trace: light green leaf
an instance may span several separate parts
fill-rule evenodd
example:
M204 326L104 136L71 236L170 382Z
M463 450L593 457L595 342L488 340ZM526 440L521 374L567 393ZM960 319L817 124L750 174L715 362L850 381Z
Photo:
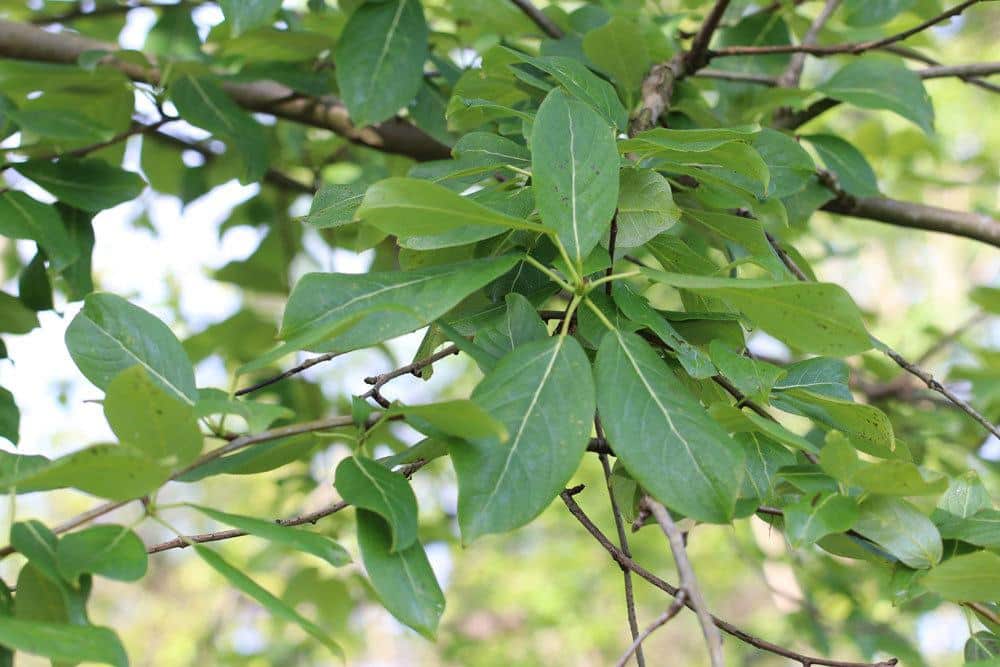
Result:
M83 661L112 665L116 667L128 667L128 658L120 641L112 630L104 627L71 625L20 620L0 615L0 644L24 652L72 664Z
M579 343L568 337L553 337L527 343L508 353L474 390L471 398L506 426L509 437L504 443L497 438L479 439L455 445L451 450L459 485L458 517L463 542L467 544L482 535L509 531L526 524L540 514L559 493L577 468L588 444L594 412L594 393L589 363Z
M726 523L732 519L743 473L743 451L705 410L646 342L634 334L614 331L605 336L598 351L595 367L599 412L608 439L618 458L629 472L649 493L675 511L705 522Z
M788 389L775 394L772 399L773 405L782 410L808 417L831 428L839 430L848 435L858 449L874 456L885 458L909 459L909 453L903 444L895 439L892 425L885 413L873 406L813 393L804 389Z
M667 179L652 169L625 168L621 170L618 196L616 248L631 248L640 246L659 234L669 229L680 220L680 210L674 202L670 185ZM602 244L608 246L608 238Z
M137 198L147 185L138 174L118 168L100 159L80 159L62 156L58 161L34 160L16 165L16 170L42 187L62 202L89 212L97 212Z
M286 340L316 336L303 347L310 349L345 351L366 347L417 329L440 317L471 293L510 270L518 260L513 255L405 272L371 272L363 275L307 273L296 285L289 298L283 318L281 336ZM358 320L345 332L331 336L322 334L357 316Z
M762 129L758 126L741 126L736 127L713 129L687 129L655 128L641 133L632 138L619 142L619 150L623 153L637 152L646 155L651 155L663 150L694 153L711 151L728 143L737 142L749 144Z
M804 389L813 393L845 400L852 400L852 395L848 386L850 378L850 368L843 360L826 357L813 357L784 367L788 373L775 383L775 389L779 390L796 389Z
M313 555L336 567L342 566L351 562L351 558L343 547L327 536L304 529L282 526L276 522L228 513L199 505L190 505L200 512L213 519L265 540L306 553Z
M937 507L947 513L962 518L972 516L981 510L992 509L992 501L981 480L975 471L968 471L952 479L947 490L938 501Z
M428 639L434 639L440 618L444 611L445 599L432 570L422 545L416 541L402 551L395 551L390 529L379 515L360 509L357 513L357 535L363 562L372 585L386 609L401 622L415 630Z
M195 407L195 412L199 418L215 415L237 415L246 421L250 433L254 433L264 430L276 421L295 417L295 412L287 407L272 403L257 402L230 397L226 392L216 389L204 389L199 389L199 400Z
M785 197L802 189L815 172L815 165L811 157L793 137L778 131L765 128L753 140L753 146L768 167L770 178L767 188L767 197Z
M413 421L412 425L419 430L422 422L426 422L435 430L445 435L464 439L497 438L503 443L509 438L505 426L474 402L469 400L453 400L429 404L415 405L395 405L387 411L389 415L404 415Z
M28 239L36 241L45 251L53 270L61 271L74 262L79 257L79 251L66 229L55 208L50 205L43 204L21 192L13 191L0 195L0 234L15 239Z
M649 70L652 60L644 38L638 37L641 27L634 21L621 16L616 16L602 26L588 32L584 35L582 44L584 52L592 63L605 72L615 81L624 93L629 107L636 98L643 80Z
M273 20L275 15L281 6L283 0L220 0L220 5L233 37L238 36L248 30L270 24Z
M406 478L391 471L379 463L362 456L347 457L339 464L336 471L335 486L344 500L357 507L374 513L384 518L392 533L391 552L402 551L414 544L417 538L417 505L416 498Z
M864 351L872 347L872 342L864 326L859 310L845 290L837 284L825 283L757 280L685 275L642 269L643 273L651 280L707 296L720 297L732 303L762 328L789 345L808 352L844 356Z
M106 390L114 378L123 371L136 365L142 366L158 384L176 398L192 405L197 401L198 396L191 364L181 344L166 325L146 311L113 294L105 293L93 293L86 298L84 306L67 328L65 340L71 356L84 376L99 388Z
M1000 555L985 551L980 551L951 558L933 569L921 580L922 585L929 590L953 601L972 601L991 602L1000 599Z
M877 196L879 192L875 173L863 154L849 142L838 136L825 134L802 136L816 149L827 168L836 176L838 183L843 190L853 195L863 197Z
M619 183L618 170L619 161L613 131L604 119L588 105L557 89L547 95L539 109L532 133L532 175L537 205L544 225L555 231L574 262L579 266L608 230L617 204Z
M823 494L817 498L805 497L799 502L785 507L784 514L786 534L792 547L797 548L812 544L828 534L844 532L851 528L859 517L858 506L853 498L836 494Z
M4 292L0 292L0 332L16 334L24 334L39 326L39 322L36 312L27 307L20 299Z
M19 439L20 412L14 398L13 394L5 388L0 387L0 437L5 438L12 444L17 446Z
M60 109L34 109L32 110L11 110L6 112L7 117L20 126L21 130L50 140L89 143L96 143L108 140L113 136L114 132L98 124L82 114Z
M569 94L600 114L608 124L623 130L627 127L628 115L611 84L594 74L581 62L573 58L558 56L525 57L519 55L523 61L551 75Z
M939 525L939 529L943 538L948 539L956 539L990 549L1000 548L1000 511L988 507L966 518L950 517Z
M195 412L192 406L166 390L141 366L136 365L123 371L107 386L104 409L107 420L123 447L127 447L168 468L175 469L182 467L193 461L200 454L203 444L203 438L197 424Z
M366 185L362 183L354 183L347 185L332 184L324 186L314 198L309 213L304 220L318 228L338 227L353 222L355 214L365 195Z
M710 345L709 352L713 362L723 376L730 380L743 394L755 401L767 402L772 388L777 380L785 375L784 369L771 364L738 354L722 342L715 339Z
M839 70L828 80L817 87L817 91L836 99L862 108L890 110L915 123L928 134L933 133L934 113L931 101L919 76L907 68L897 59L863 57L851 61Z
M41 572L54 582L59 584L61 577L58 568L58 560L57 556L58 538L48 527L38 520L30 520L14 523L10 529L10 544Z
M467 133L458 140L452 150L454 158L482 167L493 166L497 167L510 165L525 169L530 169L530 151L524 146L502 136L486 132L477 132Z
M415 97L421 85L424 63L428 56L428 29L419 0L389 0L384 2L366 3L354 11L343 31L335 52L336 74L339 90L355 125L361 126L382 121L392 116Z
M59 572L69 581L75 582L81 574L90 573L121 581L137 581L146 574L148 559L145 546L139 537L131 530L124 526L106 524L90 527L64 536L59 540L56 552Z
M321 628L311 621L302 616L292 608L248 577L245 573L236 568L211 549L196 543L193 547L200 557L214 569L226 578L230 584L260 604L273 615L286 621L296 624L313 637L319 641L338 657L343 659L343 652L339 645Z
M784 447L778 444L770 438L755 432L735 433L734 440L741 445L745 455L745 476L741 496L756 499L761 503L770 501L774 495L776 482L775 477L779 469L795 464L795 455Z
M867 0L845 0L843 8L844 20L848 25L863 28L868 28L885 23L896 16L917 4L917 0L881 0L874 2Z
M548 337L547 327L538 315L534 305L519 293L512 292L505 295L506 312L503 317L496 325L477 329L474 342L497 360L521 345Z
M56 459L43 467L34 467L20 475L7 476L4 480L4 486L16 485L17 493L26 493L71 487L101 497L113 500L129 500L140 497L160 487L170 476L170 470L131 449L117 445L99 444Z
M860 505L860 516L854 528L859 533L878 544L905 564L916 569L926 569L932 567L941 560L943 547L940 534L930 519L909 503L901 499L879 496L871 496Z

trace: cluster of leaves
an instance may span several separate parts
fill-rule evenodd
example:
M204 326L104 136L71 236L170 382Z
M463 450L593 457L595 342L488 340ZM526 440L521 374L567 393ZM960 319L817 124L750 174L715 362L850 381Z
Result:
M781 238L808 234L811 215L839 193L864 198L880 193L873 170L859 150L839 135L791 133L766 126L778 115L805 109L820 96L856 107L893 112L930 133L935 115L921 79L893 55L853 56L815 88L775 88L685 78L675 83L664 126L636 132L647 72L683 50L675 28L713 5L690 1L674 14L655 14L636 2L590 3L568 13L555 4L545 10L564 36L537 40L538 28L512 4L399 0L311 3L304 14L262 1L219 3L226 18L202 41L187 3L160 7L144 52L89 49L70 65L0 60L0 130L26 159L4 165L55 198L51 205L15 189L0 194L0 234L36 243L36 255L19 269L18 296L0 293L0 332L27 334L59 299L85 301L66 332L66 346L83 376L104 392L103 409L118 442L97 444L54 459L0 452L0 488L21 494L73 488L117 503L143 498L148 518L166 524L155 495L167 482L266 472L309 457L324 443L309 433L337 428L355 449L335 470L336 492L356 510L357 546L374 594L396 619L432 639L446 603L418 534L418 503L405 474L435 458L450 457L458 482L458 525L463 543L528 525L561 493L591 449L615 454L611 486L626 520L642 520L639 504L646 494L692 522L727 524L757 515L782 531L791 547L894 569L892 598L899 604L932 596L972 606L986 627L974 644L994 648L1000 584L1000 516L979 477L954 460L929 468L926 436L898 424L907 415L855 400L846 361L880 346L845 289L816 280L809 262ZM268 315L248 309L181 343L163 322L119 296L94 291L90 268L95 213L137 198L146 186L189 202L230 179L262 184L261 195L235 211L224 227L274 221L255 253L216 272L216 278L255 293L287 295L276 348ZM93 575L133 582L146 573L147 551L130 526L104 524L59 536L39 521L15 523L9 544L26 558L12 596L0 586L0 650L42 654L59 664L87 660L125 665L125 652L112 630L90 624L86 609ZM317 386L299 381L270 386L278 402L247 400L235 391L241 377L266 378L294 351L344 355L425 328L414 369L429 377L428 357L446 343L469 357L483 375L468 399L423 405L390 404L378 391L340 401L351 417L315 420ZM254 115L232 95L233 86L277 82L293 91L285 102L337 93L355 127L414 126L451 152L418 162L356 148L333 134ZM342 567L349 552L322 533L192 505L214 521ZM291 283L287 266L298 251L304 224L336 247L376 251L372 271L362 274L310 273ZM230 584L339 654L330 632L203 544L193 550ZM743 12L746 3L735 3L716 38L718 45L790 45L792 38L782 10ZM844 2L845 22L872 30L915 4ZM230 391L197 386L192 363L221 353L234 370ZM720 59L724 71L775 76L787 69L791 55ZM747 354L747 336L758 329L786 344L797 361L782 365ZM988 349L982 366L965 370L979 388L978 409L995 416L1000 405ZM398 419L426 438L377 460L373 444ZM960 452L982 442L982 428L958 412L949 433ZM18 414L13 394L0 393L0 433L16 444ZM286 220L292 197L320 186L302 225ZM141 175L121 168L125 137L141 135ZM169 130L182 119L222 142L197 142ZM84 16L94 36L113 35L119 25ZM974 296L987 310L1000 311L997 291L983 288ZM455 46L476 45L475 66L459 67ZM353 151L365 151L352 170L326 168ZM154 66L159 79L132 81L128 72ZM181 168L185 150L200 155L199 167ZM877 354L868 354L863 365L885 374ZM917 11L933 16L938 3L925 1Z

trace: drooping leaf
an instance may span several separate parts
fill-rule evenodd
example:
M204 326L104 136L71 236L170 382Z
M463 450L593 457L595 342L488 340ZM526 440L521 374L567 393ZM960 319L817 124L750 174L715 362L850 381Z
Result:
M73 359L84 376L98 387L106 390L114 378L123 371L136 365L142 366L159 385L180 400L193 405L198 397L192 366L181 344L166 325L146 311L113 294L105 293L93 293L86 298L83 308L68 326L66 333L66 344Z
M383 604L398 620L429 639L433 639L445 605L445 599L431 568L422 544L417 540L404 550L396 550L393 545L393 536L385 521L377 514L359 509L357 521L358 541L364 565L371 583Z
M4 292L0 292L0 332L16 334L24 334L39 326L39 321L36 313L25 305L20 299Z
M392 472L381 464L362 456L357 455L343 459L336 469L335 486L344 500L359 508L372 512L384 519L391 533L391 552L403 551L413 545L417 538L417 503L413 491L405 477Z
M15 239L28 239L36 241L45 251L54 271L61 271L74 262L79 257L79 252L57 212L52 206L43 204L21 192L14 191L0 195L0 234Z
M20 474L8 476L4 481L6 486L15 485L18 493L26 493L71 487L111 500L130 500L144 495L160 487L170 477L170 469L164 467L132 449L116 445L98 444L56 459L43 466L34 467Z
M114 166L100 159L80 159L62 156L58 161L34 160L16 165L17 171L51 193L62 202L89 212L97 212L137 198L145 187L145 183L139 175Z
M69 581L76 581L81 574L90 573L121 581L136 581L142 578L146 572L148 559L145 546L139 537L131 530L124 526L107 524L90 527L64 536L59 540L56 552L59 572Z
M919 76L907 68L897 59L888 59L873 57L864 57L850 61L816 89L832 98L863 108L890 110L913 122L929 134L933 132L934 112L930 99Z
M93 662L120 667L128 667L128 658L120 641L112 630L104 627L71 625L20 620L0 615L0 644L23 652L46 657L58 662L75 663L79 661Z
M532 132L532 171L536 200L543 223L555 231L574 262L579 266L608 230L618 200L618 155L612 129L600 115L586 104L557 89L548 94L539 109Z
M645 341L634 334L612 331L605 336L598 351L595 368L599 412L608 439L618 458L629 472L649 493L672 509L701 521L723 523L731 521L742 478L743 453L739 447L698 402Z
M388 0L384 2L365 3L355 10L344 29L335 53L337 84L354 124L361 126L382 121L392 116L415 97L422 82L423 66L428 54L428 30L420 0Z
M463 542L468 543L482 535L509 531L528 523L544 510L562 489L579 464L589 440L594 407L594 392L587 358L575 339L559 336L527 343L508 353L474 390L472 399L506 426L509 437L505 442L495 437L455 444L451 451L459 483L459 520Z

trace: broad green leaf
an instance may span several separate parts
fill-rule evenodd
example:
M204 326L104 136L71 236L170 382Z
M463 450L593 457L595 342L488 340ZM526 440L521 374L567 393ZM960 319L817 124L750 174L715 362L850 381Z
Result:
M685 129L655 128L641 133L632 138L619 142L619 150L623 153L636 152L649 155L661 150L669 150L683 152L707 152L732 142L750 143L761 130L760 126L741 126L736 127L713 129Z
M394 548L392 534L385 521L377 514L360 509L357 513L357 536L363 562L372 585L386 609L401 622L429 639L433 639L445 605L445 599L432 570L423 547L417 540L401 552Z
M817 87L817 91L836 99L862 108L890 110L913 122L929 134L933 132L934 112L930 99L919 76L907 68L897 59L862 57L849 62L824 83Z
M262 178L268 166L267 140L262 127L227 95L219 84L210 77L197 77L185 75L174 80L170 87L170 97L185 121L209 131L236 148L242 156L244 169L241 180L245 183L254 182Z
M390 415L401 414L414 421L413 426L419 429L421 422L426 422L434 429L448 436L466 439L487 438L499 438L502 442L507 440L509 436L504 425L498 421L474 402L469 400L454 400L420 405L395 405L387 411Z
M73 664L82 661L111 665L115 667L128 667L128 658L120 641L112 630L104 627L71 625L20 620L0 615L0 644L24 652L49 658L54 661Z
M594 65L611 76L624 93L627 106L631 106L631 102L637 98L643 79L647 75L652 59L645 39L636 36L640 33L640 27L635 21L617 15L602 26L586 33L583 38L583 51Z
M730 214L703 210L688 209L684 211L686 221L706 229L726 242L737 244L747 251L754 262L764 268L775 278L785 278L791 276L775 252L766 236L763 224L758 220Z
M534 305L523 296L515 292L505 295L506 312L503 317L496 325L479 329L475 336L475 343L484 349L489 354L498 359L522 345L548 336L547 327L539 317Z
M420 0L388 0L384 2L365 3L355 10L344 29L335 52L337 85L355 126L362 126L382 121L394 115L415 97L422 83L423 67L428 55L428 30Z
M588 105L557 89L547 95L539 109L532 132L532 164L533 184L537 205L544 225L555 231L574 262L579 266L608 230L617 204L619 183L618 170L619 160L612 129L602 117Z
M964 656L966 663L981 667L995 667L1000 661L1000 637L990 632L980 631L971 635L964 646ZM977 661L988 661L986 662L975 662Z
M991 602L1000 599L1000 556L987 550L954 557L935 567L921 579L921 584L929 590L953 601L972 601Z
M16 446L19 440L20 412L14 398L13 394L5 388L0 387L0 438L4 438L10 441L10 443Z
M951 480L948 488L938 501L937 507L947 513L962 518L971 516L980 511L992 508L992 501L981 480L975 471L968 471Z
M270 24L273 20L275 15L281 6L283 0L220 0L220 5L227 22L230 26L231 36L236 37L248 30Z
M250 433L254 433L264 430L276 421L284 419L289 419L295 416L295 412L289 408L273 403L256 402L237 398L231 398L227 393L217 389L200 389L198 402L195 407L195 413L199 418L215 415L237 415L246 421Z
M541 232L546 230L539 225L505 215L482 205L467 197L463 197L443 186L427 181L409 178L389 178L375 184L369 188L360 207L355 214L355 219L371 224L386 233L405 238L438 234L464 227L484 227L497 234L509 229L519 229Z
M195 411L189 403L183 401L163 388L142 366L134 366L120 373L107 387L104 403L104 409L107 420L123 447L127 447L168 468L175 469L182 467L193 461L200 454L203 444L203 438L197 424Z
M763 329L788 345L810 352L840 356L855 354L871 348L872 342L864 326L859 310L845 290L838 285L829 283L768 281L764 280L693 276L642 269L643 273L651 280L704 295L722 298L732 303Z
M942 493L947 487L947 479L939 474L924 474L913 462L893 460L861 465L850 478L849 482L870 492L885 495L912 496L923 495L936 495Z
M731 381L744 395L753 400L767 402L772 388L777 380L785 375L784 369L737 353L719 340L715 340L710 344L709 351L712 361L722 375Z
M273 521L265 520L223 512L200 505L191 505L196 509L210 518L271 542L313 555L336 567L342 566L351 562L351 558L343 547L327 536L304 529L283 526Z
M617 230L615 241L616 248L632 248L640 246L661 233L669 229L680 220L680 210L674 202L670 185L667 179L652 169L625 168L621 170L619 187L616 222ZM605 239L604 246L609 244Z
M178 340L166 325L146 311L113 294L105 293L93 293L86 298L84 306L67 328L65 340L71 356L84 376L99 388L106 390L114 378L123 371L137 365L142 366L157 383L177 399L192 405L197 401L198 396L191 363Z
M814 357L785 366L786 375L775 383L775 389L779 390L796 389L804 389L812 393L845 400L852 400L852 395L848 386L850 378L850 368L843 360L826 357Z
M5 112L7 117L19 125L22 131L55 141L69 141L85 143L96 143L110 139L115 133L81 114L59 109L36 109L23 111L15 110Z
M771 398L773 405L782 410L808 417L831 428L839 430L851 437L856 447L862 451L878 457L906 459L910 457L907 450L895 437L892 425L885 413L873 406L827 396L797 388L780 391Z
M238 58L252 67L242 70L250 76L262 70L269 73L276 79L283 79L297 88L312 90L316 84L304 83L309 75L305 72L282 68L280 64L314 61L324 52L333 48L335 42L330 35L305 30L288 30L268 26L256 28L233 39L227 40L220 51L221 55ZM323 88L324 79L317 79L318 86ZM289 73L286 78L276 72ZM259 62L259 69L252 66Z
M461 137L456 143L452 150L454 157L479 166L503 166L510 165L525 169L530 168L530 151L524 146L502 136L486 132L471 132Z
M0 234L13 239L28 239L36 241L45 251L53 271L63 271L79 257L79 252L54 206L43 204L21 192L13 191L0 195Z
M956 539L990 549L1000 548L1000 511L990 508L963 518L950 518L939 525L939 530L943 538L950 539Z
M337 227L353 222L355 214L365 195L366 187L363 183L354 183L347 185L332 184L324 186L314 198L309 213L304 220L318 228Z
M875 173L862 153L849 142L839 136L824 134L803 136L816 150L826 166L836 177L841 188L852 195L863 197L877 196L879 192Z
M774 495L777 482L775 478L777 471L783 467L793 465L795 461L795 455L787 449L768 437L756 432L735 433L734 440L741 445L745 455L745 475L743 485L742 496L756 499L761 502L769 502Z
M296 624L324 645L336 656L343 659L343 652L339 645L321 628L303 616L258 584L211 549L196 543L193 548L203 560L224 577L234 587L257 602L273 615L286 621Z
M551 75L569 94L600 114L608 124L623 130L627 127L628 115L611 84L594 74L581 62L572 58L557 56L522 57L523 61Z
M19 299L30 308L38 312L54 309L54 305L52 287L45 264L44 251L39 249L31 260L22 270L18 278L18 289Z
M456 444L451 450L459 485L458 517L463 542L467 544L482 535L509 531L526 524L540 514L558 494L576 470L588 444L594 412L594 393L589 363L580 345L573 338L558 336L524 344L506 355L473 391L472 399L506 426L509 438L504 442L496 438L478 439Z
M326 351L346 351L366 347L417 329L440 317L471 293L505 273L515 265L517 258L511 255L407 272L371 272L363 275L307 273L296 285L287 303L282 324L281 337L287 340L308 336L312 339L303 347ZM331 336L323 334L354 317L358 318L346 332Z
M789 430L780 423L763 417L747 409L740 409L728 403L716 403L708 407L711 416L730 432L737 433L754 432L764 434L775 441L793 449L815 453L819 452L819 448L809 440Z
M781 132L765 128L755 136L752 144L767 166L770 177L766 193L768 197L784 197L800 190L804 187L815 172L815 165L811 157L794 138Z
M111 500L128 500L142 496L160 487L170 477L170 470L129 448L101 443L54 460L45 466L36 468L21 475L7 477L4 481L6 485L16 484L17 493L26 493L71 487Z
M932 567L942 559L942 544L940 535L931 520L911 504L901 499L879 496L871 496L860 505L860 517L853 528L859 533L881 546L905 564L916 569L926 569Z
M146 574L148 559L145 546L139 537L131 530L124 526L106 524L90 527L64 536L59 540L56 552L59 571L68 581L75 582L81 574L90 573L121 581L137 581Z
M845 0L843 7L843 14L845 22L849 25L861 28L868 28L885 23L899 14L908 10L917 4L917 0L879 0L879 2L872 2L868 0Z
M344 500L356 507L372 512L383 518L389 527L392 537L390 550L394 552L405 550L417 541L417 501L407 478L391 471L379 463L362 456L347 457L338 465L335 478L335 486Z
M740 489L744 461L741 449L706 411L646 342L634 334L614 331L605 336L598 351L595 366L599 413L609 441L618 458L629 472L649 493L675 511L705 522L726 523L732 519L737 495Z
M39 326L39 321L36 313L25 305L20 299L4 292L0 292L0 332L16 334L24 334Z
M58 566L57 550L58 546L58 538L49 528L39 521L35 520L14 523L10 530L10 544L41 572L57 584L61 578Z
M17 577L17 589L21 597L17 602L13 614L3 614L25 621L61 623L74 622L87 622L77 613L85 607L87 593L81 590L79 595L67 595L67 591L72 591L67 583L56 574L50 575L42 571L35 562L28 561L19 571Z
M816 498L804 497L800 502L784 507L784 514L786 534L792 547L797 548L812 544L828 534L844 532L851 528L859 517L858 506L853 498L836 494L824 494Z
M16 165L16 170L42 187L62 202L89 212L97 212L137 198L145 187L145 183L139 175L114 166L100 159L82 159L62 157L58 161L34 160Z

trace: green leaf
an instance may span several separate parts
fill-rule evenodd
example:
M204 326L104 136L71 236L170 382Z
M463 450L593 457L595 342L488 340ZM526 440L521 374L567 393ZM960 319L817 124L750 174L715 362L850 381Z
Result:
M21 192L13 191L0 195L0 234L15 239L27 239L36 241L45 251L53 270L62 271L78 258L79 251L54 207L50 205L43 204Z
M275 15L281 6L283 0L220 0L220 5L233 37L237 37L248 30L270 24L273 20Z
M458 517L463 542L467 544L482 535L509 531L528 523L541 513L558 494L576 470L588 444L594 412L594 393L589 363L580 345L573 338L558 336L527 343L507 354L473 391L472 399L505 425L510 437L504 442L497 438L479 439L455 445L451 450L459 485Z
M58 560L57 556L58 538L49 528L39 521L35 520L14 523L10 530L10 544L41 572L57 584L61 578L58 568Z
M852 527L859 517L858 506L853 498L836 494L823 494L816 498L804 497L800 502L784 507L784 514L786 534L792 547L797 548L812 544L828 534L845 532Z
M933 523L913 505L901 499L879 496L871 496L860 505L860 516L854 528L859 533L878 544L905 564L916 569L926 569L932 567L942 559L942 546L941 537Z
M845 0L843 8L844 20L849 25L863 28L867 28L885 23L899 14L911 8L916 4L918 0L881 0L875 3L868 0Z
M89 118L79 113L60 109L36 109L32 110L13 110L5 112L8 117L20 126L21 130L50 140L89 143L96 143L108 140L113 136L114 132L98 124Z
M941 494L947 487L947 479L939 474L923 474L921 470L911 462L894 460L878 462L860 466L849 479L851 483L871 492L886 495L911 496Z
M428 29L419 0L390 0L383 2L365 3L354 11L343 31L335 52L337 85L353 122L358 127L382 121L394 115L415 97L422 83L423 67L428 55Z
M735 433L734 440L740 444L744 450L746 463L745 468L746 472L741 496L755 499L762 503L770 501L775 493L777 471L783 467L793 465L795 461L795 455L784 447L767 437L755 432Z
M67 328L65 341L73 360L85 377L98 387L106 390L116 376L123 371L137 365L142 366L156 383L177 399L192 405L197 401L198 396L191 364L181 344L167 326L151 314L120 297L109 293L93 293L86 298L83 308Z
M619 160L613 132L607 122L588 105L557 89L547 95L539 109L532 132L532 164L533 186L540 215L544 224L555 231L574 262L579 266L608 230L617 204L619 183L618 170Z
M44 466L33 467L22 474L4 478L4 486L16 485L18 493L26 493L71 487L111 500L129 500L140 497L160 487L170 477L170 470L134 451L117 445L98 444L56 459Z
M17 446L19 439L20 412L14 398L13 394L5 388L0 387L0 438L6 438L12 444Z
M838 136L825 134L803 136L816 150L826 166L836 177L838 183L843 190L853 195L863 197L877 196L879 192L875 173L863 154L849 142Z
M538 225L500 213L459 195L445 187L429 181L409 178L389 178L375 184L368 189L363 202L355 214L355 219L371 224L387 234L393 234L403 239L443 233L464 227L485 227L488 231L498 234L508 229L520 229L539 232L547 231Z
M104 409L107 420L123 447L131 448L163 466L173 469L182 467L193 461L200 454L203 444L203 438L198 427L193 407L166 390L141 366L134 366L120 373L107 387L104 403Z
M138 174L118 168L100 159L82 159L62 157L57 161L34 160L16 165L16 170L42 187L62 202L83 210L95 213L135 199L141 194L146 184Z
M267 140L263 128L251 116L235 103L211 77L196 77L185 75L174 80L170 87L170 96L184 120L216 135L236 148L242 156L244 169L241 180L245 183L254 182L262 178L268 166Z
M950 518L939 525L939 530L944 539L956 539L983 547L993 549L1000 548L1000 511L991 508L985 509L965 518Z
M249 433L256 433L265 429L278 420L289 419L295 416L295 411L278 404L249 401L231 397L226 392L216 389L200 389L198 402L195 407L196 416L200 418L215 415L237 415L246 421Z
M852 400L852 395L848 386L850 378L850 368L843 360L827 357L813 357L784 367L787 374L775 383L775 389L779 390L796 389L804 389L813 393L845 400Z
M811 157L793 137L781 132L765 127L753 140L753 147L760 155L767 166L770 177L766 193L768 197L784 197L803 189L815 171L815 165Z
M758 126L739 126L735 127L712 129L688 129L656 128L640 133L634 137L619 143L619 150L623 153L635 152L646 155L651 155L663 150L693 153L698 152L709 152L730 143L737 142L749 144L762 129Z
M1000 599L1000 555L985 551L980 551L951 558L927 573L921 580L922 585L929 590L953 601L972 601L991 602Z
M616 248L632 248L640 246L661 233L669 229L680 220L680 210L674 202L670 185L667 179L652 169L625 168L621 170L619 187L616 222L617 226Z
M419 430L421 422L427 422L436 430L448 436L466 439L487 438L498 438L504 443L509 437L504 425L495 419L474 402L469 400L453 400L429 404L415 405L395 405L386 412L390 415L404 415L409 419L414 420L413 426Z
M83 661L112 665L116 667L128 667L128 658L120 641L112 630L104 627L72 625L19 620L0 615L0 644L24 652L49 658L56 661L74 664Z
M38 250L32 259L22 270L18 278L18 292L20 300L31 309L37 312L54 309L52 286L45 265L45 258L44 251Z
M306 553L313 555L336 567L342 566L351 562L350 556L342 546L327 536L302 529L283 526L275 522L223 512L200 505L190 505L200 512L213 519L265 540Z
M505 295L506 311L502 319L493 326L480 328L476 332L474 342L497 360L515 349L527 343L548 337L548 329L538 315L534 305L520 293L512 292Z
M39 326L39 322L36 312L27 307L20 299L4 292L0 292L0 332L16 334L24 334Z
M628 115L613 87L588 69L584 64L572 58L557 56L526 57L518 53L523 61L549 74L572 96L600 114L606 124L625 130L628 122ZM532 141L532 147L537 145Z
M395 550L390 529L379 515L360 509L357 513L357 537L364 565L372 585L386 609L401 622L429 639L433 639L445 605L445 599L432 570L422 545L417 541L407 548L400 551Z
M789 277L789 273L775 252L767 238L761 221L750 218L712 211L689 209L684 211L686 221L706 229L726 242L733 243L743 247L749 254L752 261L764 268L773 276L780 278Z
M341 185L333 184L324 186L314 198L309 213L304 220L318 228L338 227L353 222L357 210L365 195L366 185L362 183L353 183L348 185Z
M937 507L947 513L962 518L971 516L979 511L992 508L992 501L981 480L975 471L968 471L951 480L948 488L938 501Z
M471 132L461 137L454 145L452 153L455 158L482 167L500 167L510 165L525 169L530 169L530 152L526 147L502 136L486 132Z
M289 341L304 339L303 348L327 351L346 351L366 347L417 329L440 317L471 293L507 272L518 261L513 255L405 272L372 272L360 275L307 273L296 285L287 303L282 324L281 337ZM356 317L357 321L345 332L331 336L327 332Z
M344 500L356 507L375 513L384 519L389 527L392 537L390 550L394 552L405 550L417 541L417 505L416 498L407 479L372 460L361 456L347 457L338 465L335 478L335 486Z
M715 340L710 344L709 351L713 363L719 370L721 375L729 379L744 395L753 400L767 403L772 388L777 380L785 375L784 369L771 364L738 354L719 340Z
M841 356L851 355L871 348L872 344L857 307L846 291L838 285L830 283L768 281L764 280L693 276L642 269L643 273L651 280L704 295L723 298L741 310L753 321L766 331L787 344L804 351Z
M973 634L968 639L964 648L964 657L967 664L985 660L992 661L995 666L1000 656L1000 637L990 632L981 631ZM990 663L978 663L980 667L988 667Z
M782 410L808 417L831 428L837 429L850 436L856 447L862 451L878 457L908 459L909 455L905 446L895 439L892 425L885 413L873 406L813 393L804 389L788 389L775 394L772 399L773 405Z
M933 131L934 113L931 101L919 76L907 68L897 59L863 57L851 61L835 73L828 81L817 87L817 91L836 99L862 108L890 110L913 122L930 135Z
M595 366L599 413L608 439L618 458L629 472L649 493L675 511L705 522L726 523L732 519L743 472L743 453L739 447L697 401L648 344L635 334L613 331L605 336L598 351Z
M146 549L140 538L131 530L124 526L107 524L90 527L64 536L60 539L56 551L59 571L68 581L75 582L81 574L90 573L121 581L137 581L145 575L148 563Z
M335 655L343 660L343 652L339 645L321 628L301 615L274 595L259 585L212 550L196 543L193 547L200 557L227 580L231 585L260 604L273 615L286 621L297 624L307 633L319 641Z
M640 33L640 26L634 21L621 16L616 16L602 26L586 33L582 40L583 51L595 66L610 75L624 93L628 106L636 99L643 80L652 64L652 59L644 39L636 36Z

